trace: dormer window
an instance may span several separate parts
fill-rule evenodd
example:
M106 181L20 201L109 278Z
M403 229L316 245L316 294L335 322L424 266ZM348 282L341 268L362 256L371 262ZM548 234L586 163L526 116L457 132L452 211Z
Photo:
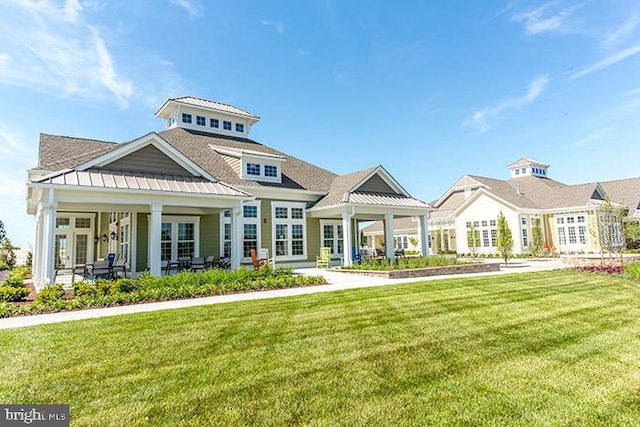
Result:
M210 121L210 127L215 128L219 128L219 120L214 118L211 118Z
M236 122L235 127L236 132L239 132L244 133L244 125Z
M232 128L232 123L229 121L223 121L223 129L225 130L229 130L229 132Z
M252 163L246 163L246 171L247 175L258 176L260 176L261 172L260 173L261 169L260 164Z
M183 113L182 116L182 122L185 123L192 123L192 116L191 114Z
M201 116L196 116L196 124L200 126L206 126L206 121L205 117Z
M269 165L265 165L264 170L264 175L267 177L277 177L277 166Z

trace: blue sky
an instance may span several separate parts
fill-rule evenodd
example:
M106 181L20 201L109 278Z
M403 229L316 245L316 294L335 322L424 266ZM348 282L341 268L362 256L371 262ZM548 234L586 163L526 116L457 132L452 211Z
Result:
M0 0L0 201L0 216L13 243L26 247L33 241L33 219L25 214L25 170L36 166L39 132L123 142L162 128L163 123L153 115L168 97L191 95L232 104L263 117L251 130L253 139L341 174L381 164L414 196L427 201L436 199L464 173L507 179L506 164L525 156L551 164L550 177L570 184L637 176L640 132L640 4L637 0L537 1L405 1L394 3L373 0L227 1L175 0L89 1Z

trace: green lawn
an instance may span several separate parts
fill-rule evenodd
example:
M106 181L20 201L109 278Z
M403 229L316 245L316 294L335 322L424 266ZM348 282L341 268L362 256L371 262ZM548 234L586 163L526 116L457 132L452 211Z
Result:
M563 271L435 281L212 306L81 321L0 332L0 403L71 403L72 425L235 425L240 424L377 425L637 425L640 418L640 282L594 274Z

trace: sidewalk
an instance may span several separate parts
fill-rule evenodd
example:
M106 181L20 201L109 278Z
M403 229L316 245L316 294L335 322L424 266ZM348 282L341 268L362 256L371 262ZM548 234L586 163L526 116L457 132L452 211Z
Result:
M506 268L502 266L501 271L497 272L436 276L421 278L389 279L356 275L328 270L310 268L295 270L296 273L308 275L320 275L326 278L328 285L273 290L267 291L242 293L207 297L183 300L178 300L82 310L29 316L15 317L0 319L0 329L7 329L77 320L146 312L225 303L239 301L258 300L359 288L380 286L414 282L440 280L458 277L471 277L542 271L569 267L556 259L551 260L512 260Z

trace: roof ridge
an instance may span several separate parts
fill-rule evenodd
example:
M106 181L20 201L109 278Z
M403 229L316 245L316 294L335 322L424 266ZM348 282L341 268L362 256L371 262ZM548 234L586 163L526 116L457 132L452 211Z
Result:
M209 103L213 103L228 107L230 107L241 111L247 115L252 117L259 118L257 115L237 106L227 103L214 100L206 99L199 97L191 95L186 95L174 98L169 98L169 100L176 101L180 102L180 100L185 98L189 98Z
M52 137L56 137L70 139L87 141L103 143L112 144L118 144L118 142L113 141L109 141L97 139L89 138L79 137L64 135L50 134L42 132L40 134L40 139L44 136Z

